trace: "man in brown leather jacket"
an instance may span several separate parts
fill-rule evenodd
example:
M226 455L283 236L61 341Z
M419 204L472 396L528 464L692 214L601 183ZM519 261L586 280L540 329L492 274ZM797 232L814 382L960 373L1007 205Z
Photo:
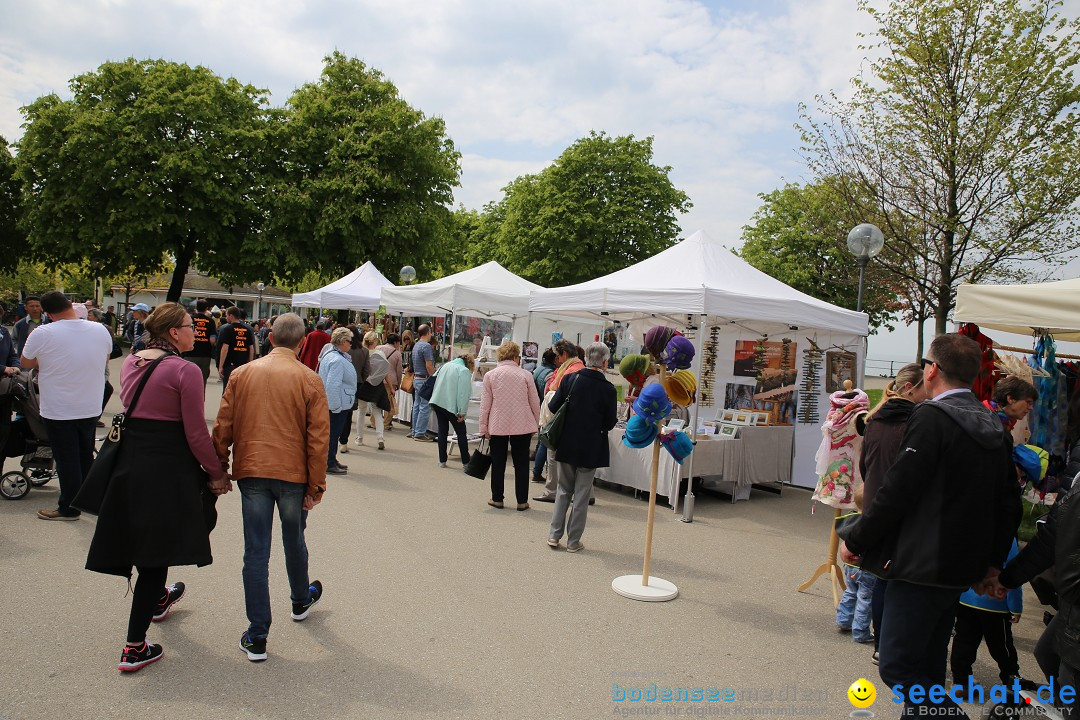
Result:
M223 466L227 471L232 450L232 476L241 492L245 542L243 577L249 627L240 639L240 647L254 663L266 659L266 640L271 621L268 568L274 510L278 509L291 594L293 621L304 621L311 607L322 597L323 588L319 580L309 582L308 555L304 535L308 512L320 502L324 489L329 437L329 408L320 377L298 360L296 350L304 336L303 321L292 313L276 317L269 337L274 349L264 357L235 369L225 390L213 432L214 444Z

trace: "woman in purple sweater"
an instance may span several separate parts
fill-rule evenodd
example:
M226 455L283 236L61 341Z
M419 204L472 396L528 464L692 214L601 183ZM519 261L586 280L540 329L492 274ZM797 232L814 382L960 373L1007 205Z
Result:
M211 564L209 534L216 522L215 497L231 490L231 482L217 459L204 417L204 394L201 370L178 354L193 349L194 339L191 316L177 303L163 303L146 320L147 348L126 357L121 372L121 399L128 410L116 467L105 495L86 565L89 570L131 578L133 566L139 571L132 598L126 642L118 670L133 672L163 657L162 646L146 642L146 633L151 621L163 621L185 592L184 583L165 584L169 566Z

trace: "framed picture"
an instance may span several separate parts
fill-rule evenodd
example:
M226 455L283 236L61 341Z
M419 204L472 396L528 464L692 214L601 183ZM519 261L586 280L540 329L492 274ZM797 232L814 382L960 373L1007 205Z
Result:
M729 421L731 425L743 426L751 425L752 411L737 411L734 415L733 419Z
M722 439L736 439L739 427L740 426L729 424L724 424L720 426L718 436Z
M770 423L770 413L762 411L754 411L752 414L752 424L760 426L769 425Z
M522 342L522 358L526 361L532 360L533 361L537 360L539 356L538 349L538 343L534 342Z
M734 419L735 415L738 411L736 409L726 408L725 409L717 408L715 420L719 422L730 422Z
M857 357L855 353L843 351L828 351L826 355L826 392L831 393L844 390L844 380L851 380L853 388L857 386L856 376L857 366Z

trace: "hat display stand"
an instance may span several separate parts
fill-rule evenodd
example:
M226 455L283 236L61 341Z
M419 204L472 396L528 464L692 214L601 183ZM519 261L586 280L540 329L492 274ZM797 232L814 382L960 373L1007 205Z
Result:
M612 582L612 589L621 596L636 600L650 602L661 602L675 599L679 592L677 586L666 580L651 576L651 554L658 482L659 457L661 446L658 434L652 444L652 459L650 477L650 491L643 568L641 574L633 574L617 577ZM661 364L660 369L661 385L667 376L667 369Z
M840 598L846 587L842 571L837 562L839 539L836 529L836 519L840 517L843 511L839 508L835 508L833 521L830 525L829 545L825 562L818 566L811 578L797 588L798 592L805 592L821 577L826 574L830 577L833 596L835 605L839 605ZM844 380L845 391L851 392L853 385L851 380Z

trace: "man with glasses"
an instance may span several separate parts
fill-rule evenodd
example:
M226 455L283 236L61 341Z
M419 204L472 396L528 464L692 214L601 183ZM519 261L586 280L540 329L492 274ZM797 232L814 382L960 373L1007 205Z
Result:
M938 705L951 717L968 717L949 697L935 703L907 690L918 685L927 691L935 685L945 686L947 652L960 593L995 577L1004 563L1021 516L1018 488L1011 462L1012 443L998 419L980 403L971 389L980 369L981 350L975 341L955 333L936 337L922 362L924 383L931 399L915 407L906 427L898 457L887 472L880 488L858 521L839 531L843 541L840 558L888 581L879 644L881 678L888 687L903 686L906 714L927 714L927 706Z

